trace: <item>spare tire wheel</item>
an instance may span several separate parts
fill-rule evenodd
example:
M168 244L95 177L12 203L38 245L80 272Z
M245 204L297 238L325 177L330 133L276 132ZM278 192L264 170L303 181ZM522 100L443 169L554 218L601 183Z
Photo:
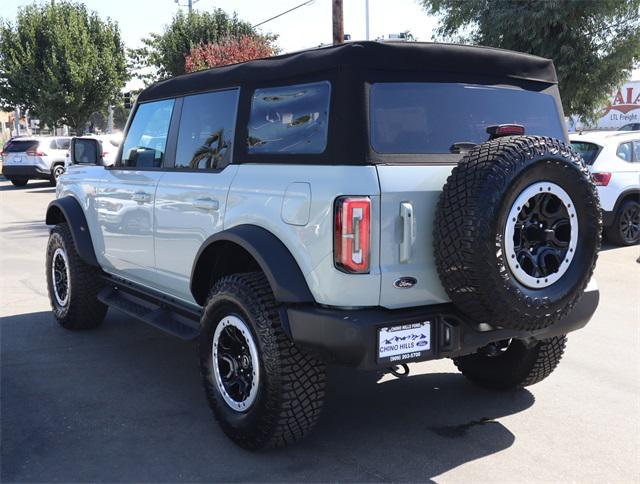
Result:
M459 310L474 320L496 327L530 331L548 327L568 313L580 298L593 272L601 239L601 214L597 192L581 157L566 144L556 139L534 136L511 136L491 140L470 151L453 170L444 187L438 203L434 232L434 250L439 277L448 295Z

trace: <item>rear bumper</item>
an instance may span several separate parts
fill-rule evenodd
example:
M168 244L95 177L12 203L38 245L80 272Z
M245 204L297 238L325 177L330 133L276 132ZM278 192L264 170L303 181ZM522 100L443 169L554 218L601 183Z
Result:
M431 321L431 346L429 350L420 352L419 356L406 359L401 362L421 361L453 357L471 353L490 343L511 338L523 339L527 338L542 339L569 333L585 326L595 311L599 301L599 290L587 291L570 314L549 328L531 332L502 329L484 330L464 316L451 304L445 304L398 310L379 308L352 310L331 309L314 306L291 306L283 310L291 337L297 345L312 352L325 361L368 370L390 366L388 361L377 361L378 338L378 329L388 326L427 321Z
M41 179L49 179L51 175L50 171L35 165L3 165L2 170L3 175L8 178L18 178Z

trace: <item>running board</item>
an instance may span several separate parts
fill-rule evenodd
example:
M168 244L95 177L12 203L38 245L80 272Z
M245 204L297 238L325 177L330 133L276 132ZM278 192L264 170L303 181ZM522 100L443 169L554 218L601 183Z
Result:
M113 307L135 318L184 340L192 340L198 337L200 333L198 320L191 314L181 314L162 301L152 299L148 295L138 294L115 287L105 287L98 295L98 299L109 307Z

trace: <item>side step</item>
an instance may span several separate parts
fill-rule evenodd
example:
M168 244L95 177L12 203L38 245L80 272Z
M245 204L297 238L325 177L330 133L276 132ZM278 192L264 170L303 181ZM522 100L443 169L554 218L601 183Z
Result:
M136 294L128 290L123 290L116 287L106 287L97 295L100 301L146 323L184 340L193 340L200 335L199 322L195 313L191 314L187 313L180 314L173 308L159 300L155 300L148 295L140 293Z

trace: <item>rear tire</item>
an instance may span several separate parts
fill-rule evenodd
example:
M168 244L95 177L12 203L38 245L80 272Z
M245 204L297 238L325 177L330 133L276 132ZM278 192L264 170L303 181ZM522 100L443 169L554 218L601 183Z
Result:
M100 302L96 296L103 287L100 270L85 263L78 254L68 224L58 224L52 229L47 247L46 262L46 276L49 297L54 316L60 325L66 329L73 330L90 329L99 326L103 321L107 311L107 306Z
M50 179L50 184L55 187L59 178L65 171L64 165L62 164L58 164L53 167Z
M608 239L613 243L620 246L629 246L638 244L640 241L640 203L634 200L626 200L619 208L615 216L613 225L607 229L606 234Z
M13 185L17 187L23 187L27 185L28 181L28 179L15 178L11 178L10 180Z
M464 376L474 383L485 388L497 390L504 390L529 386L541 381L550 375L560 362L568 339L564 335L539 341L534 346L528 346L521 340L512 340L508 347L494 356L490 356L485 352L480 352L452 359L454 363Z
M283 331L278 309L268 282L262 273L247 273L226 276L215 284L203 309L202 326L199 348L201 374L206 395L215 416L225 434L239 446L249 449L283 446L302 439L315 425L320 415L325 393L325 365L299 350L288 338ZM225 343L222 333L229 330Z

